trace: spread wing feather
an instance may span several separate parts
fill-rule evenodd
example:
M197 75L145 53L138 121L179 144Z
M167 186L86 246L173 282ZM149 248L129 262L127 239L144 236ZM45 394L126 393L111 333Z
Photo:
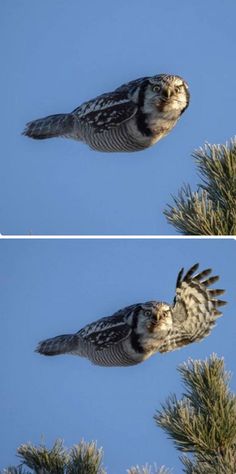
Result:
M220 277L214 276L207 278L213 270L207 269L195 275L195 273L199 266L199 263L190 268L184 276L184 269L181 269L177 277L176 290L176 294L174 300L172 309L173 315L173 325L169 334L161 347L160 352L165 352L174 350L195 341L199 341L207 336L215 324L217 318L222 314L218 308L227 303L217 298L219 295L223 294L225 290L219 289L208 289L210 285L216 282Z

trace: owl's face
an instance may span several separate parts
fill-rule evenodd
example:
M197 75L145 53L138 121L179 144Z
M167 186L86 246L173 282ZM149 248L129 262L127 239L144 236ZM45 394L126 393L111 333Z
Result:
M155 76L149 79L149 84L147 93L148 101L150 105L155 105L160 112L170 112L175 110L182 114L189 104L190 96L187 83L180 77L171 75L161 74L162 75Z
M144 352L148 358L155 351L159 343L161 345L163 341L169 333L173 325L172 319L172 315L169 304L164 303L160 303L153 301L154 302L149 302L143 305L139 313L137 326L135 332L138 337L142 347L145 348Z
M140 313L139 327L141 330L141 327L149 333L156 333L161 334L162 331L166 332L172 327L173 323L172 317L172 313L169 305L165 303L150 302L142 306L144 307Z

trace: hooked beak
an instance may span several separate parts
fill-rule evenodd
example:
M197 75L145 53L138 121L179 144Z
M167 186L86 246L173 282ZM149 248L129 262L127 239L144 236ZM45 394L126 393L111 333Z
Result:
M169 86L165 86L164 88L163 86L162 93L164 99L169 99L171 96L173 92L171 88Z
M152 316L149 322L149 327L152 328L156 327L157 326L159 322L156 316Z

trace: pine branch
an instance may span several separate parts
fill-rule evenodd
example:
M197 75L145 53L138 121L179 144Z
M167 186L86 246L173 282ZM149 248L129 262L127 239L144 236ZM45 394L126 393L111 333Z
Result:
M140 468L139 466L133 467L127 470L127 474L171 474L171 471L163 466L162 467L158 469L156 466L152 467L152 466L147 465Z
M236 139L232 139L229 145L214 145L206 144L205 147L198 150L192 155L195 160L202 183L198 185L198 190L193 193L189 185L184 185L180 190L177 197L173 197L174 205L168 205L164 212L169 222L184 235L236 235Z
M17 467L10 467L6 469L3 470L2 474L32 474L28 471L24 470L25 469L21 466Z
M69 461L69 457L65 449L61 440L57 440L51 450L42 445L38 447L33 445L29 443L20 446L17 451L20 459L22 463L33 470L37 474L50 474L52 471L56 474L64 474L64 468L68 461Z
M30 443L22 445L18 448L18 454L22 462L22 464L18 467L10 467L4 470L2 474L61 474L106 474L106 471L102 468L103 449L98 449L95 442L86 443L82 440L78 445L73 446L73 448L69 450L65 449L61 440L57 440L51 450L47 449L44 445L34 446ZM171 474L171 472L163 466L159 469L147 465L140 468L139 466L133 467L127 470L127 474ZM31 469L31 471L23 471L23 465L25 465Z
M224 361L214 355L205 361L194 361L190 359L187 364L180 366L179 370L186 390L180 401L173 395L168 398L161 411L158 411L154 417L158 426L162 427L173 441L178 450L182 452L188 452L193 454L193 460L185 456L181 459L186 468L184 472L193 474L227 474L235 474L236 470L236 396L229 391L229 375L224 368Z
M17 468L11 467L3 471L3 474L30 474L29 472L23 471L23 465L27 466L34 474L76 474L80 473L87 474L106 474L105 470L101 467L103 454L102 449L97 449L95 442L86 443L82 440L78 445L76 445L70 450L65 449L61 440L57 440L51 450L42 445L38 446L34 446L30 443L21 445L17 451L22 464Z
M70 460L67 467L66 474L76 474L82 472L85 474L106 474L104 469L101 467L103 455L103 449L97 449L96 442L86 443L81 440L80 444L73 447L70 452Z

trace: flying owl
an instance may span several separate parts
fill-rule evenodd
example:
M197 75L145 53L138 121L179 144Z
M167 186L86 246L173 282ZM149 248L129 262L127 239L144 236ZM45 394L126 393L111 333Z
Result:
M105 152L135 152L150 147L171 131L184 111L188 107L190 96L187 83L179 76L163 74L150 77L143 77L124 84L112 92L103 94L81 105L70 113L53 115L32 121L27 124L23 134L35 139L43 139L55 137L64 137L76 139L85 143L95 150Z
M169 352L206 337L214 326L217 318L222 314L217 308L227 303L216 298L225 292L221 289L209 289L210 285L216 282L220 277L212 276L208 278L212 270L208 269L196 274L199 264L195 264L184 276L184 268L179 272L176 285L176 293L172 304L156 301L134 304L118 311L111 316L105 317L87 325L75 334L57 336L40 342L35 351L41 354L50 356L62 354L72 354L88 358L92 363L102 366L128 366L137 364L147 359L157 352Z

